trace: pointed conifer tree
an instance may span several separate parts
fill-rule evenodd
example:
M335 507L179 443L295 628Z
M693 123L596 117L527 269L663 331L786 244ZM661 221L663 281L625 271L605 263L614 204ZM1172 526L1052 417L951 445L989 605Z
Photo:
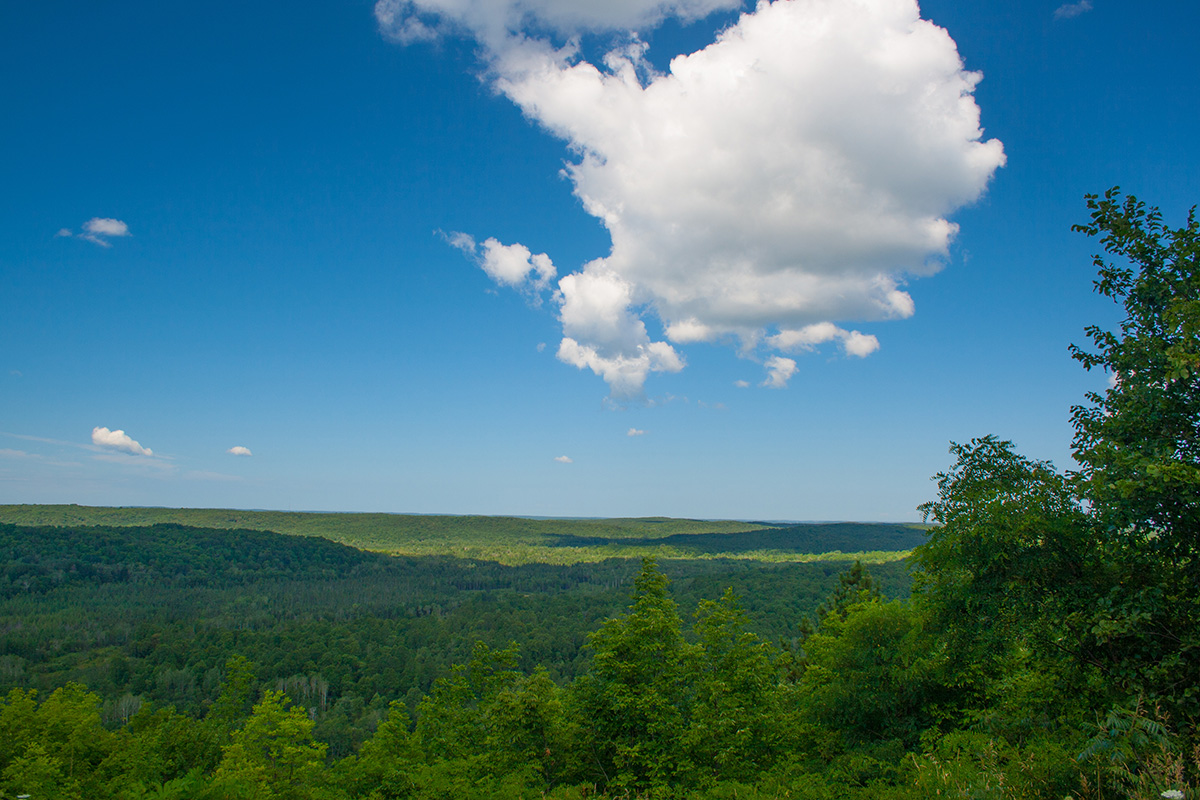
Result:
M612 790L637 791L668 784L689 771L682 747L690 713L690 690L687 669L692 649L684 639L678 608L668 593L669 581L652 558L646 558L635 582L633 601L626 614L606 621L589 639L594 656L592 671L573 684L573 698L581 713L584 730L584 745L595 779Z

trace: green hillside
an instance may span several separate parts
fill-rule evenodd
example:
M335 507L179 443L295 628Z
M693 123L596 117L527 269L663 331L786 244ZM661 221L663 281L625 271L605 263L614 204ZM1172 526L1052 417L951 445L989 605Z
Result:
M210 529L266 530L290 535L315 536L363 550L405 556L444 556L493 561L510 565L531 563L564 564L600 561L611 558L746 558L768 561L814 561L820 556L835 560L859 559L876 563L898 559L925 538L920 526L889 524L847 523L781 526L766 523L655 518L579 520L533 519L510 517L406 515L371 513L331 513L151 508L112 508L69 505L0 505L0 523L33 526L141 526L171 524Z

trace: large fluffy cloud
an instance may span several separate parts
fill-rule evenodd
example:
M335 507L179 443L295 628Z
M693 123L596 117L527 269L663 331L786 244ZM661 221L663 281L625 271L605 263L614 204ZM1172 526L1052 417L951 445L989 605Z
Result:
M836 340L847 355L866 356L880 346L876 337L833 324L906 318L915 312L905 281L940 270L957 227L947 217L980 195L1005 156L998 140L984 140L973 92L980 75L966 70L948 32L923 19L914 0L780 0L760 3L703 50L675 57L665 75L651 71L636 40L612 51L598 67L527 33L530 29L585 30L654 23L666 15L699 16L727 2L621 2L612 7L578 2L417 0L376 7L384 28L408 18L469 29L487 48L494 85L530 117L567 143L576 157L565 169L583 206L606 226L612 238L611 253L560 279L557 299L564 333L559 359L597 372L619 396L639 393L648 372L682 369L683 361L671 344L734 339L744 354L758 354L768 369L767 386L781 386L791 374L775 351L796 353ZM512 244L512 266L488 270L500 283L542 274L523 245ZM661 323L664 341L655 341L644 325L651 314Z

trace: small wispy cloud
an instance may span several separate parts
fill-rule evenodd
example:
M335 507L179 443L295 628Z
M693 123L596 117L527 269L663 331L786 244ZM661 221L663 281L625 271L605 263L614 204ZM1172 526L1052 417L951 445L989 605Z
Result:
M778 356L773 356L764 363L769 375L760 385L769 388L781 389L786 387L787 383L797 370L797 362L789 358Z
M628 429L627 434L628 437L633 437L644 436L646 433L646 431L632 427Z
M122 430L111 430L106 427L96 426L92 432L92 441L94 445L130 453L134 455L147 456L153 456L152 450L144 447Z
M573 459L565 455L554 457L554 461L565 464L573 463Z
M236 456L244 456L248 457L253 455L250 449L240 445L229 448L226 452L229 454Z
M2 436L59 447L90 451L94 460L170 471L176 469L168 457L155 456L151 450L144 447L120 430L113 431L103 427L95 427L93 431L91 444L87 444L77 441L70 441L38 436L0 431ZM7 457L37 459L51 465L75 467L83 466L78 462L57 460L35 453L29 453L19 450L6 450ZM25 453L19 457L16 453Z
M83 224L82 231L78 234L67 228L61 228L54 236L68 238L73 237L83 239L104 247L111 247L110 239L131 236L128 225L119 219L94 217Z
M747 381L738 379L740 380L735 380L733 385L738 388L746 388L750 386L750 383Z
M173 475L177 473L176 465L159 457L151 457L116 451L101 451L92 456L92 460L144 470L155 471L163 475Z
M28 441L64 446L87 449L87 445L82 445L77 442L73 442L23 434L18 434L5 431L0 431L0 435Z
M1077 17L1093 9L1093 6L1090 0L1080 0L1080 2L1064 4L1060 6L1055 10L1053 15L1055 19L1068 19Z
M78 467L82 465L78 462L57 460L38 453L32 453L22 450L6 448L0 448L0 458L7 459L20 459L37 462L51 466L68 467Z

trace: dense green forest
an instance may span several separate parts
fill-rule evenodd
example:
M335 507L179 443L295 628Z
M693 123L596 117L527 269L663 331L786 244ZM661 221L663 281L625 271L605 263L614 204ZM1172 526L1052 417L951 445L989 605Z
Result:
M1126 313L1118 329L1088 328L1089 346L1070 349L1083 366L1112 374L1112 386L1073 408L1075 472L1063 473L991 435L950 446L953 464L937 478L937 496L922 507L929 529L876 530L880 540L913 543L911 555L863 561L815 556L850 529L656 520L555 522L453 518L403 522L410 534L373 534L365 521L340 543L314 535L321 521L293 518L287 531L236 522L199 524L204 516L146 519L169 510L96 509L11 507L0 530L5 570L0 590L0 678L10 690L0 704L0 797L61 798L712 798L1026 798L1092 800L1200 797L1200 228L1192 211L1184 228L1169 229L1156 211L1115 191L1087 198L1092 221L1077 229L1101 241L1096 288ZM479 530L496 559L454 548L454 527ZM448 551L419 550L438 537Z
M411 705L457 662L468 659L477 640L497 648L520 641L524 669L542 665L558 680L572 679L588 658L583 646L590 631L622 607L639 562L616 558L592 564L514 566L445 557L392 557L361 551L322 539L258 531L201 529L169 524L140 527L29 527L0 524L0 552L5 554L0 582L0 691L22 686L49 689L79 680L114 703L127 694L199 714L215 696L222 665L236 653L251 658L263 680L305 679L323 686L327 706L343 698L409 698ZM830 591L847 562L763 563L740 558L665 561L681 601L693 604L732 587L744 598L757 630L772 641L791 642L802 634L802 622ZM905 565L896 560L875 566L879 581L891 594L906 596L910 583Z

